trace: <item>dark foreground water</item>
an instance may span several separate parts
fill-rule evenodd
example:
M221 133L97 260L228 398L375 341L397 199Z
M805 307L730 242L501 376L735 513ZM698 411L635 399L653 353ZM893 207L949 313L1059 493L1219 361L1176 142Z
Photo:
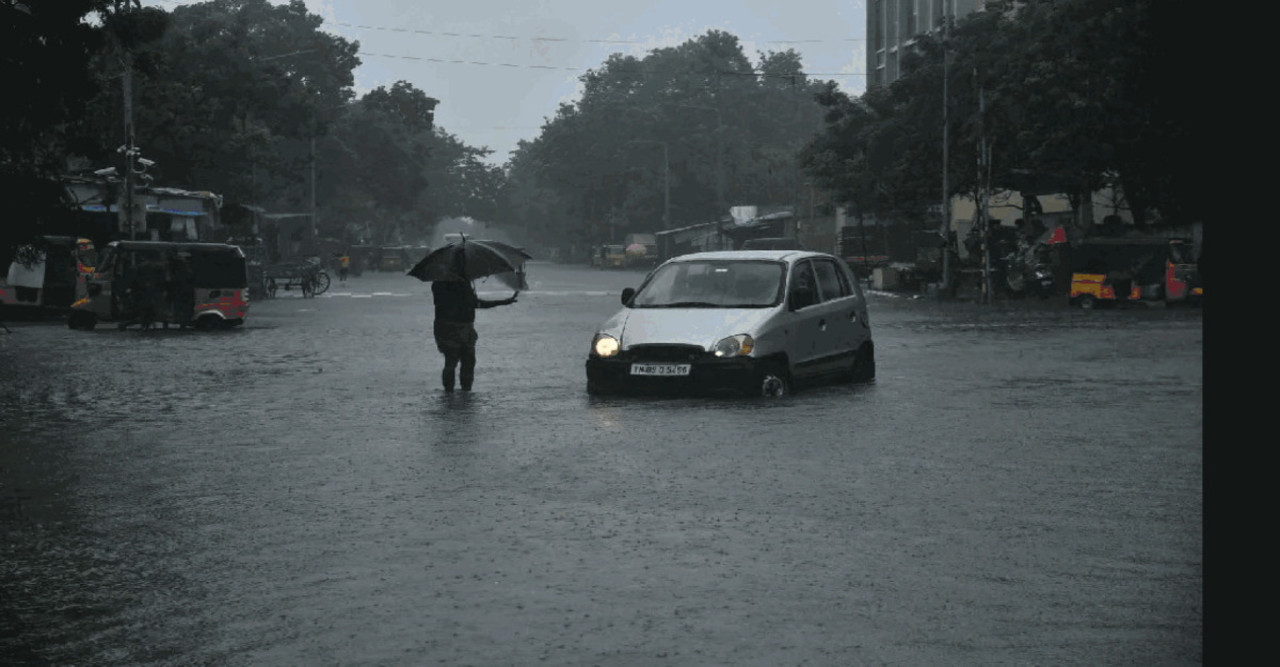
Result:
M69 330L57 323L13 322L0 343L0 664L460 664L493 665L1198 664L1202 647L1202 318L1198 311L1156 308L1082 313L1039 303L984 308L872 297L879 377L875 385L821 387L778 402L730 399L591 399L582 368L593 327L615 308L620 287L637 284L640 275L535 263L519 304L479 313L480 366L474 395L440 393L427 286L399 276L367 274L312 300L290 295L253 305L246 328L227 332Z

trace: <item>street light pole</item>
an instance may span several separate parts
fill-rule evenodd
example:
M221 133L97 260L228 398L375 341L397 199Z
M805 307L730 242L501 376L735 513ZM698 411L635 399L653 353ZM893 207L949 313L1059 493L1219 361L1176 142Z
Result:
M664 230L669 230L671 226L670 213L670 178L668 144L665 142L661 142L663 150L664 164L663 174L664 186L664 202L663 225Z
M311 229L312 243L317 245L318 228L316 198L316 163L315 140L315 128L313 123L311 132L310 145L310 199L311 221Z
M125 144L124 148L125 160L124 170L125 176L125 218L130 240L137 238L134 216L134 143L135 139L132 115L132 55L127 50L124 54L123 92L125 134Z
M670 213L670 188L669 147L666 141L642 139L633 139L630 143L648 143L661 145L663 152L663 181L664 195L663 228L665 230L670 229L671 224Z
M711 107L677 102L674 106L712 111L716 113L716 188L717 207L723 212L727 212L725 205L723 151L723 122L720 99L720 72L717 72L716 87L716 107Z
M947 2L943 4L943 36L942 40L943 54L942 119L942 223L941 233L943 237L942 256L942 279L941 290L945 293L951 288L951 248L950 244L951 232L949 178L949 129L948 98L949 60L948 45L950 17L947 13Z

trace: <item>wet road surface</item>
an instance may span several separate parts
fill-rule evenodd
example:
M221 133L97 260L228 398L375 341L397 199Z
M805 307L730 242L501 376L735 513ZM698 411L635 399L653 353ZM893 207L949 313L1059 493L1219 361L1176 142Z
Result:
M430 286L399 275L367 273L310 300L291 294L253 304L246 327L231 332L72 330L53 322L11 322L0 348L0 664L407 664L498 665L1199 664L1202 658L1202 317L1198 311L1160 308L1082 312L1036 301L984 308L875 295L870 303L879 378L874 385L820 387L777 402L755 399L589 398L582 366L594 327L617 308L620 288L637 285L641 274L535 263L518 304L480 312L476 392L448 396L439 389L440 356L431 342Z

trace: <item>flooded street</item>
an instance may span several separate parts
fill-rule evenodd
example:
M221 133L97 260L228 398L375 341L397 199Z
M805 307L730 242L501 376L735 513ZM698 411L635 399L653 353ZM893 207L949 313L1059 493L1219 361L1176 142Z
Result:
M253 303L245 327L229 331L73 331L56 322L11 322L0 344L0 664L401 664L496 665L1199 664L1202 659L1202 312L1188 308L1139 308L1085 312L1039 301L1001 305L939 304L875 293L869 305L879 372L874 385L815 387L785 399L589 398L583 368L594 327L617 309L620 289L637 285L643 274L534 262L517 305L480 312L475 393L444 394L439 386L440 355L432 344L430 285L396 274L366 273L309 300L292 293ZM481 282L482 298L510 295Z

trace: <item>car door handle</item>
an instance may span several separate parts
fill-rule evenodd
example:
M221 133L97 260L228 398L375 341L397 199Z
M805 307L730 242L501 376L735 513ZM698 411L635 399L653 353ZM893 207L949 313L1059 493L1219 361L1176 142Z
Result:
M819 321L818 326L821 331L825 331L826 329L826 321L827 320L823 319Z

